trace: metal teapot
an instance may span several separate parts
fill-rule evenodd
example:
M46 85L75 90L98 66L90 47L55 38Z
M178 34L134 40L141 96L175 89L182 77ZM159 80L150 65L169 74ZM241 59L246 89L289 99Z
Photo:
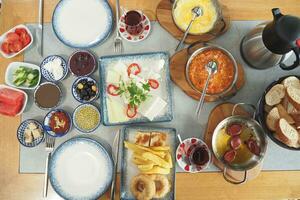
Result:
M284 70L291 70L299 66L300 62L299 56L300 40L300 18L294 16L286 15L281 14L280 9L275 7L272 11L274 18L272 22L266 22L258 25L244 37L241 43L241 54L246 63L255 68L259 69L263 69L272 67L278 65ZM288 66L284 63L293 53L294 52L296 59L292 65Z

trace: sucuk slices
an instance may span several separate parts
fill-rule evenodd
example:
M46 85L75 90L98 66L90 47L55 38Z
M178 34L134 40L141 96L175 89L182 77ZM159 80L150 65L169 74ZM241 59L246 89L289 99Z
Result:
M226 151L224 155L224 159L226 162L230 163L235 159L237 152L233 149L229 149L231 150Z
M242 142L241 141L240 137L238 136L233 136L230 141L230 147L231 145L232 149L236 149L235 150L239 148L240 147Z
M227 134L231 136L235 136L240 134L242 130L242 125L240 124L232 124L228 126L227 130Z

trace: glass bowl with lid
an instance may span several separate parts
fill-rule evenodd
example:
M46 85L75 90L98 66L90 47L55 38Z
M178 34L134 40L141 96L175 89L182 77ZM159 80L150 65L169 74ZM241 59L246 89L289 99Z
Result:
M208 76L208 72L205 66L211 61L217 63L217 69L216 73L212 74L211 78L210 78L208 87L206 92L206 96L212 96L221 98L229 95L232 90L235 89L235 85L237 81L238 73L238 68L237 63L231 53L227 50L220 46L208 43L202 43L202 45L193 52L187 61L185 74L188 82L191 87L197 92L202 93L206 81ZM192 44L188 50L193 46Z

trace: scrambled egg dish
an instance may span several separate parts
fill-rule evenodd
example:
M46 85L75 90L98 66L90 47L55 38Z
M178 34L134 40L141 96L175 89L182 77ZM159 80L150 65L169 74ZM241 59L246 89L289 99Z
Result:
M189 24L193 17L192 9L197 6L198 6L202 9L203 15L196 18L192 25L190 30L189 33L194 34L199 34L209 32L213 27L216 21L218 16L216 8L212 0L177 0L176 3L176 7L173 12L173 17L175 22L180 29L185 30L186 30Z

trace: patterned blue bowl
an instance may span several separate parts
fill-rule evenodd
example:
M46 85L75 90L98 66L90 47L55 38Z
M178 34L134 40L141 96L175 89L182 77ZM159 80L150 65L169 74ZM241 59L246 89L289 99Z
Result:
M73 97L79 102L82 103L89 103L93 101L99 97L99 88L98 84L96 80L92 78L87 76L82 76L84 77L80 77L76 79L72 85L72 89L71 87ZM77 94L76 89L77 84L83 79L87 79L87 81L93 81L97 88L97 91L95 96L89 100L88 101L81 99L79 95Z
M101 120L101 116L100 112L97 107L91 104L82 104L78 106L77 106L74 111L72 117L73 123L76 129L80 131L80 132L87 133L93 132L95 130L100 126ZM75 117L80 108L84 108L82 107L91 107L95 109L98 113L99 115L99 119L98 123L94 128L90 130L86 130L82 129L78 126L76 122Z
M25 146L26 147L34 147L40 144L44 139L44 132L42 124L40 123L36 120L32 119L28 119L28 120L23 121L18 128L17 133L17 137L21 145ZM32 143L26 143L25 140L25 135L24 137L25 130L30 122L31 124L32 122L36 124L42 131L42 137L38 138L39 139L34 139Z
M66 61L60 56L58 55L51 55L47 57L42 61L42 62L40 66L41 73L44 78L48 81L55 82L63 80L67 75L68 73L68 69ZM61 66L63 69L63 74L62 78L58 79L59 80L54 79L54 77L53 73L50 72L44 68L45 64L46 64L52 61L58 58L60 59L62 63Z
M48 132L46 133L54 137L61 137L67 134L71 129L72 125L72 121L70 115L65 111L61 109L54 109L47 113L44 119L43 128L44 126L44 131ZM69 127L65 132L59 133L55 133L50 126L50 120L53 114L57 112L61 112L65 113L68 117L69 121Z

